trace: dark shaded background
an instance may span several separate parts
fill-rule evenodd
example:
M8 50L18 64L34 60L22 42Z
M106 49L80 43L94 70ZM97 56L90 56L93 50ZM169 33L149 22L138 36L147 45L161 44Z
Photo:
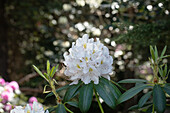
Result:
M90 35L90 37L99 37L102 42L110 49L110 53L114 58L114 69L111 76L113 80L118 81L127 78L144 78L150 80L152 72L147 61L149 56L149 45L156 45L160 52L166 44L168 47L167 54L170 54L169 48L170 42L170 20L169 16L170 6L170 2L166 0L106 0L50 0L0 0L0 75L2 76L7 80L14 80L18 81L24 94L29 96L33 94L34 96L45 97L42 94L43 86L46 82L34 72L32 66L33 64L37 66L41 69L45 69L46 60L49 59L52 65L60 64L60 69L55 77L59 83L58 87L62 86L69 83L63 74L63 53L71 46L71 42L75 41L79 37L86 33ZM142 94L141 94L123 104L118 107L115 112L121 111L126 113L128 107L137 103L138 99ZM95 111L97 107L94 100L94 106L92 106L91 111ZM133 85L126 85L127 89ZM49 98L46 103L51 103ZM163 62L168 62L168 68L169 66L168 59Z

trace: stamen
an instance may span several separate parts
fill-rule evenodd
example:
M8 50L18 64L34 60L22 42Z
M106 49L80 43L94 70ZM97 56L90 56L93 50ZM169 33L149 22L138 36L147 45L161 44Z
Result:
M88 61L88 59L89 58L85 57L85 60Z
M77 63L77 67L80 69L79 63L78 65Z
M89 72L92 72L94 70L91 68L89 68Z
M83 46L86 50L86 42Z
M101 64L103 64L103 60L101 60Z

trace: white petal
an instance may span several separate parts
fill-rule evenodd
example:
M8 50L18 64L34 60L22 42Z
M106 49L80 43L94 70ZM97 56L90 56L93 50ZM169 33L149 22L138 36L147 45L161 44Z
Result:
M91 81L89 76L84 76L86 77L82 77L81 80L86 84L90 83L90 81Z
M76 80L71 83L68 85L78 84L78 80Z

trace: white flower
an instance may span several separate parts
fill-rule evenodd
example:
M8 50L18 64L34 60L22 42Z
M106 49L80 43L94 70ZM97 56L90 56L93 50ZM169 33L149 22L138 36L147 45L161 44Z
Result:
M25 113L24 108L21 106L16 106L15 108L10 111L10 113Z
M99 82L99 77L103 76L109 80L110 80L110 78L109 73L113 71L112 70L113 58L109 55L109 51L108 48L101 43L97 37L96 41L95 42L93 38L89 39L89 37L86 33L83 37L76 40L76 44L75 42L72 43L72 47L69 50L69 55L67 52L63 54L65 59L64 63L66 66L65 75L70 77L70 80L74 81L70 84L77 84L79 80L83 81L86 84L90 83L92 80L96 84L100 83Z
M34 101L32 110L31 107L28 103L27 106L25 108L21 106L17 106L9 112L11 113L49 113L48 110L45 112L43 108L40 104L35 101Z

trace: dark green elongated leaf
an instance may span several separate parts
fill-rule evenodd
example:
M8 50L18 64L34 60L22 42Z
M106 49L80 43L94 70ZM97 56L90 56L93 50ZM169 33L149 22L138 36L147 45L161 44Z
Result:
M140 98L142 99L140 99L138 104L139 108L143 107L143 106L147 101L150 97L152 93L152 91L149 92L145 94L145 95Z
M138 79L125 79L118 82L119 83L142 83L140 82L146 83L147 81L148 80Z
M50 63L48 59L47 62L47 74L50 75Z
M51 77L53 77L57 70L59 65L57 65L52 72Z
M119 104L131 98L137 94L144 89L149 87L151 87L146 84L143 84L132 88L128 90L123 94L121 95L117 102L119 103L117 104Z
M135 87L141 85L146 83L140 82L136 83L135 82Z
M67 113L65 109L63 104L58 104L57 108L56 109L56 113Z
M99 95L105 102L108 106L114 109L116 105L116 100L114 95L107 85L106 85L101 82L98 82L100 83L96 85L95 83L94 87L98 93Z
M91 105L93 94L93 85L94 84L90 83L86 85L83 85L80 90L79 101L79 107L81 111L81 112L86 113L89 109Z
M74 101L68 101L70 102L65 102L68 104L77 108L79 107L78 104L78 102Z
M79 84L74 85L70 85L64 97L63 101L66 102L68 101L75 96L77 96L75 94L78 90L81 84L81 82L77 83Z
M130 110L134 110L139 108L137 103L136 105L134 105L127 109Z
M165 94L162 89L160 85L155 85L153 89L153 102L155 110L159 113L164 113L166 106L166 99Z
M117 83L115 81L111 80L112 83L116 85L123 90L127 91L125 90L128 90Z
M101 79L100 77L100 81L105 85L107 85L107 86L114 95L117 100L120 96L121 94L121 93L119 89L113 84L108 80L102 77Z
M132 110L139 109L139 108L138 104L132 106L127 110ZM149 105L152 105L153 102L147 102L142 106L145 107ZM141 107L141 109L142 109L142 108Z
M166 83L164 87L163 88L168 95L170 95L170 83Z
M57 89L56 90L57 94L60 90L61 91L68 88L70 85L68 85L70 84L66 85ZM53 92L49 93L45 98L47 98L53 95L54 95Z
M37 73L47 81L49 80L42 74L42 73L34 64L33 67Z
M167 46L165 46L161 54L160 58L164 56L165 52L166 52Z
M150 46L150 52L153 60L155 61L155 59L154 50L152 46Z

